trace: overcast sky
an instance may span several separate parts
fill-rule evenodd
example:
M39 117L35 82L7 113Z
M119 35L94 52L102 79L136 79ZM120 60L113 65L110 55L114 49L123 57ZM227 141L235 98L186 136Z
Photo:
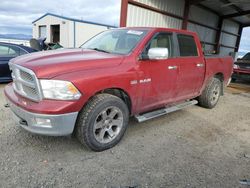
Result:
M83 20L87 21L91 21L111 25L119 26L120 8L121 4L121 0L1 0L0 11L0 34L25 34L32 35L32 30L31 23L36 19L46 13L52 13L65 16ZM244 29L241 43L240 47L240 51L250 51L250 28L246 28L248 29Z
M243 32L240 45L240 52L245 52L243 53L250 52L250 27L247 28L246 27L243 31Z
M0 34L6 34L15 33L27 34L31 35L31 22L48 12L56 14L79 19L113 25L119 26L121 0L1 0L0 7Z

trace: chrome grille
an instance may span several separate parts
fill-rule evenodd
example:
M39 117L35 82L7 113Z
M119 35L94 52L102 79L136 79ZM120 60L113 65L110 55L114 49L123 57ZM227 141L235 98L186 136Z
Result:
M9 63L10 68L12 71L13 86L16 93L17 93L22 96L32 100L35 101L40 101L41 99L41 94L39 86L38 81L34 72L30 70L15 64Z
M28 73L23 71L24 70L20 70L20 77L24 80L30 82L34 82L34 78Z

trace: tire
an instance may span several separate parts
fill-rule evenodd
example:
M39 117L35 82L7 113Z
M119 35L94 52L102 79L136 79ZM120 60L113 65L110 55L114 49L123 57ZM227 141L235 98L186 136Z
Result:
M235 78L231 78L231 82L234 83L236 82L236 79Z
M217 78L212 78L205 88L201 95L198 98L199 105L205 108L211 109L215 107L218 102L221 95L222 89L222 82Z
M79 141L88 148L94 151L98 151L98 152L106 150L115 146L122 138L127 128L129 117L129 111L127 105L119 98L115 96L108 94L98 94L91 99L83 109L80 113L76 125L76 136Z

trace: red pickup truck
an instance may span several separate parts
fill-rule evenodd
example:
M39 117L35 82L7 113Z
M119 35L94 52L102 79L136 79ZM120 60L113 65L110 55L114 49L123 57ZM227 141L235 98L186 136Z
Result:
M237 80L241 80L250 81L250 53L247 53L242 59L238 59L237 62L235 62L233 67L232 82L235 82Z
M20 126L33 133L55 136L68 135L74 133L81 143L96 151L102 151L110 148L117 144L123 136L128 125L129 117L133 116L140 122L154 118L197 103L201 106L207 108L214 108L223 92L223 88L228 82L232 73L233 61L231 57L204 57L199 39L195 33L180 30L161 28L120 28L103 32L89 40L78 49L67 49L34 53L13 59L9 64L12 71L13 82L5 87L5 93L8 104L15 116Z

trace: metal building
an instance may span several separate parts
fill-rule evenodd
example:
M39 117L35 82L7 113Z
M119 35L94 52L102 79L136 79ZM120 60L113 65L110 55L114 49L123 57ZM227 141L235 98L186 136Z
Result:
M86 41L98 33L102 31L106 30L110 28L114 28L114 26L91 22L75 19L57 15L49 13L48 13L38 18L38 19L32 22L33 26L33 38L47 37L46 42L56 43L59 42L62 46L67 47L78 47Z
M130 26L146 26L165 27L182 29L186 30L186 29L197 32L203 44L204 50L209 53L215 53L223 55L227 55L233 52L238 52L242 32L242 28L250 26L250 0L122 0L120 24L121 27Z

